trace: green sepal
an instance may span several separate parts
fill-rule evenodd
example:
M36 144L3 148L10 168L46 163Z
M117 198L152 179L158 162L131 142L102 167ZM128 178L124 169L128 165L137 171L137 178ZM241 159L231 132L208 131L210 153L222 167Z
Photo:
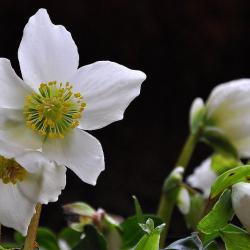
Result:
M209 126L205 126L203 130L202 131L201 141L202 141L211 146L215 151L216 152L233 158L238 159L238 153L235 147L222 131L215 127Z
M191 118L190 125L190 129L192 134L198 133L196 132L202 127L203 127L206 115L206 107L204 106L202 107L198 110L196 112Z

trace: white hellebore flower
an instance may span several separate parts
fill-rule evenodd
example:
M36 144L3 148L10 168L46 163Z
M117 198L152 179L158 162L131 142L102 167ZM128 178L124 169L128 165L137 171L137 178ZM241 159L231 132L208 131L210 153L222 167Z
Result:
M20 164L19 164L13 159L8 159L1 156L0 159L0 224L13 228L26 236L31 219L35 212L36 203L46 204L49 202L55 202L66 184L66 168L63 166L59 166L54 162L50 162L42 156L40 152L30 152L15 157Z
M250 218L249 214L250 202L250 183L247 183L241 182L234 185L233 184L232 191L232 202L234 210L237 216L248 232L250 233Z
M241 157L250 157L250 134L249 130L250 124L250 97L249 99L250 91L250 79L240 79L221 84L213 89L205 105L200 97L194 100L191 110L191 119L201 108L205 106L206 110L206 123L214 127L228 138L232 144L237 150Z
M189 213L191 204L190 196L188 190L185 188L181 188L181 189L178 195L177 200L177 205L181 213L185 215Z
M211 157L205 160L197 167L195 169L193 174L187 177L187 183L192 187L200 189L203 193L204 198L208 198L210 194L210 190L213 183L216 179L217 178L217 174L212 170L211 165Z
M124 111L132 100L139 95L141 84L146 77L143 72L129 69L119 64L107 61L102 61L78 68L79 55L75 44L69 32L62 26L52 24L46 10L41 8L29 21L24 30L23 37L18 52L18 56L23 80L16 75L9 61L3 58L0 59L0 84L1 88L0 97L0 139L10 146L8 153L3 147L1 154L6 154L13 158L12 145L19 148L19 152L29 150L38 150L49 160L54 160L60 165L65 165L75 172L83 181L94 185L100 173L104 168L104 158L102 148L99 141L83 130L92 130L101 128L115 121L122 119ZM21 165L25 167L25 160Z

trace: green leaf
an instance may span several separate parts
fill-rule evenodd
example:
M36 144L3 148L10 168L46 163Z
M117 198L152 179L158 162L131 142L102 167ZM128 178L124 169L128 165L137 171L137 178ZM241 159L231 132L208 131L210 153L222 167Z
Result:
M139 222L143 222L143 214L142 209L138 200L136 196L133 196L135 209L136 210L136 214Z
M159 250L159 247L160 233L154 232L152 234L148 235L144 235L143 237L136 246L135 249L136 250Z
M216 174L217 172L217 175L220 175L227 171L240 165L242 165L242 163L234 158L230 157L225 157L225 155L218 154L214 154L211 159L211 167Z
M123 243L122 245L122 249L129 249L134 247L140 240L143 236L144 234L142 230L139 225L140 221L138 221L138 217L137 216L133 216L128 218L121 224L122 234L122 239ZM147 219L150 218L154 221L154 225L157 226L161 225L163 223L162 220L154 215L146 214L145 214L141 217L143 217L143 223L146 223Z
M55 234L50 230L46 228L41 227L38 229L37 236L37 242L39 245L41 249L48 250L60 250L57 242L57 238Z
M244 230L233 225L229 224L220 231L220 235L224 242L225 242L226 248L228 250L246 250L250 249L250 235Z
M218 231L227 225L230 220L232 219L234 212L232 207L231 196L231 190L226 189L220 197L216 204L214 206L212 210L200 221L198 225L198 229L202 232L206 234L217 234Z
M219 176L213 184L211 188L211 197L213 198L217 196L219 194L225 189L231 186L236 183L241 182L245 182L249 181L250 173L250 165L243 165L245 166L241 166L231 169Z
M69 246L72 247L76 246L79 241L80 241L81 233L74 230L70 228L64 228L58 235L58 239L62 239L66 241Z
M191 202L190 203L190 209L188 213L188 214L185 215L185 220L188 228L191 229L196 229L197 225L201 218L204 210L205 208L205 200L201 194L197 193L196 194L190 195Z
M107 250L107 244L103 235L98 232L95 228L95 227L90 225L86 225L84 229L85 235L85 237L71 250Z
M19 232L15 232L14 235L15 242L17 242L19 244L23 244L25 240L25 237L20 234Z
M228 138L219 130L216 127L208 126L203 130L203 132L201 140L213 147L215 151L221 154L228 156L233 157L236 159L238 158L238 152Z

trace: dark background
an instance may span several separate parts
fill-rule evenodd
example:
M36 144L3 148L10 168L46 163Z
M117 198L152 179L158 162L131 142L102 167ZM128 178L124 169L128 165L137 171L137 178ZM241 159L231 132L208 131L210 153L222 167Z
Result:
M139 69L145 72L148 77L142 88L141 94L127 109L124 120L92 133L100 140L103 146L106 158L106 169L99 178L97 186L93 187L82 182L72 172L68 171L67 186L57 202L44 207L41 224L58 230L66 224L61 208L63 204L79 200L88 202L95 207L102 207L110 212L127 216L133 213L133 203L130 195L135 194L139 199L145 211L153 213L156 209L162 182L173 166L183 143L188 133L188 115L189 107L193 99L198 96L206 98L213 87L219 83L239 78L250 76L250 2L246 0L207 0L164 0L160 1L133 0L129 1L121 0L33 1L0 0L0 57L5 57L10 59L16 71L20 73L17 58L17 50L21 39L24 26L27 22L29 17L42 7L47 8L53 22L57 24L63 24L71 33L78 46L81 66L99 60L111 60L135 69ZM170 232L172 237L179 237L185 233L184 226L180 214L176 211L173 225ZM210 152L203 146L199 146L191 165L194 166Z

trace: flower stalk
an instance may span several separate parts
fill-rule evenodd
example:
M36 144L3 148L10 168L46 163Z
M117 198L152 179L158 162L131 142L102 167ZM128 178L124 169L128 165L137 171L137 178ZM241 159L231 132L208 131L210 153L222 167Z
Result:
M164 229L161 234L160 245L160 247L164 247L165 242L167 237L170 224L173 211L176 201L180 187L180 180L178 187L174 188L174 189L167 186L169 185L167 184L172 185L172 183L167 181L170 177L168 175L164 182L163 186L162 193L159 204L157 215L161 218L162 218L164 222L166 225ZM177 161L176 166L181 166L184 170L186 169L188 165L194 150L200 138L201 134L201 129L197 129L196 133L191 133L187 139L185 144ZM178 182L175 183L178 184Z
M41 210L42 210L42 206L39 202L36 206L36 212L33 217L29 226L27 236L25 240L24 246L23 250L32 250L34 249L37 232L38 227L40 218Z

